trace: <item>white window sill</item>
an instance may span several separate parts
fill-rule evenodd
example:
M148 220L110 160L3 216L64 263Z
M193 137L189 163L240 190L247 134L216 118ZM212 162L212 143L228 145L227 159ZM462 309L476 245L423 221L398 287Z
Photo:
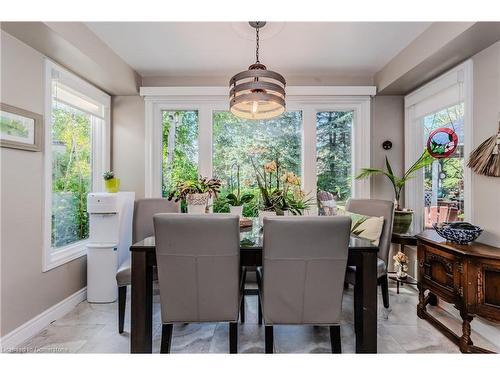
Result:
M57 248L51 248L46 251L47 256L44 263L43 268L43 273L76 259L86 255L87 253L87 245L89 241L85 240L79 241L63 247Z

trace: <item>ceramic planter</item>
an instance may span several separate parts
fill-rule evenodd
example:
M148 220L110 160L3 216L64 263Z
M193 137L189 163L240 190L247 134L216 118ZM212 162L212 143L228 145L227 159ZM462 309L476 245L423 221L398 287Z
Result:
M187 210L189 214L202 214L206 213L207 208L209 199L209 194L207 193L202 193L200 194L191 194L187 195L186 200L187 206Z
M243 206L230 206L230 213L236 215L238 215L240 219L243 217Z
M108 193L115 193L119 191L120 185L120 179L118 178L111 178L113 179L104 180L105 184L105 188Z
M413 217L414 212L411 210L401 211L403 210L395 210L394 214L393 229L393 233L403 234L408 232L412 223Z

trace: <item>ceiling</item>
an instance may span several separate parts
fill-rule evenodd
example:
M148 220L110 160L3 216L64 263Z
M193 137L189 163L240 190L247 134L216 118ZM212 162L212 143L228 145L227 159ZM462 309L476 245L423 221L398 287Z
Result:
M245 22L89 22L85 24L127 63L144 77L222 77L227 80L234 74L247 68L255 59L255 32ZM312 22L270 22L261 31L260 60L271 70L275 70L287 76L319 77L338 76L367 76L371 77L429 26L430 22L332 22L328 23Z

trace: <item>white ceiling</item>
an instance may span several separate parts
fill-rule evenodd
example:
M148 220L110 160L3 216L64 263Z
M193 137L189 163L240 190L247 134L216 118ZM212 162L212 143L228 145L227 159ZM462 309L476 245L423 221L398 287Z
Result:
M85 24L127 63L144 77L159 76L173 77L190 76L206 77L213 76L230 78L234 74L247 68L255 59L255 32L245 23L211 22L89 22ZM426 22L371 22L367 23L343 22L320 23L304 22L270 22L261 31L260 60L271 70L275 70L285 75L301 76L358 75L372 76L430 25Z

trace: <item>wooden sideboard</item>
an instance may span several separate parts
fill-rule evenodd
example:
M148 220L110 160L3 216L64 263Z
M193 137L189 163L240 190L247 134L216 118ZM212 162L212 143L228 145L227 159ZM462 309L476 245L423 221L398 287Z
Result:
M476 352L487 353L491 351L475 346L470 337L470 323L476 315L495 322L500 322L500 248L490 246L475 242L468 245L457 245L445 240L433 230L427 230L417 235L418 269L418 275L419 302L417 308L417 314L419 318L427 320L459 346L461 352L466 353ZM439 297L452 304L459 310L462 321L462 335L459 336L429 313L426 308L427 304L436 305Z

